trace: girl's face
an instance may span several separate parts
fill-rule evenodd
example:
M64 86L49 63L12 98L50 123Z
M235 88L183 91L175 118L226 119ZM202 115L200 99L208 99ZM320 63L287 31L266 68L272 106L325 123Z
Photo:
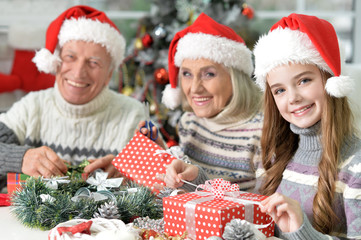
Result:
M231 79L230 75L225 67L222 65L206 59L199 59L195 60L189 59L184 59L179 70L180 75L181 87L186 97L189 104L193 110L196 116L200 117L209 118L213 117L223 110L230 100L233 94Z
M321 119L322 112L326 99L323 81L321 73L318 67L309 64L305 65L299 64L282 65L274 69L268 73L267 80L279 111L283 118L289 122L301 128L306 128L310 127L316 123Z

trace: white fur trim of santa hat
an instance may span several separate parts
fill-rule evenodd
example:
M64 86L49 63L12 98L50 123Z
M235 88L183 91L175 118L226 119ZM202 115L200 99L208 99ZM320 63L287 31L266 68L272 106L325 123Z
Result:
M174 58L176 66L180 67L183 60L188 58L189 59L194 59L205 58L224 65L227 67L232 67L244 72L249 76L251 76L253 72L252 53L246 46L245 44L231 40L227 38L203 33L189 33L180 39L177 47L177 51Z
M172 88L171 84L167 84L165 88L162 93L162 103L168 108L172 110L173 110L178 107L181 103L182 99L181 94L181 90L179 87L173 88Z
M284 65L292 63L297 64L313 64L317 66L321 69L333 75L334 76L327 80L325 88L329 95L336 97L343 97L348 95L353 89L353 80L347 76L335 76L331 69L327 64L309 38L306 33L304 33L298 30L292 30L288 28L281 28L279 27L265 35L261 36L254 48L255 62L255 72L256 82L263 91L265 90L266 78L268 73L278 66Z
M58 36L58 44L60 48L67 42L73 40L80 40L88 42L93 42L105 47L107 51L111 56L114 68L118 67L122 62L124 58L125 46L125 39L118 31L107 23L103 23L97 20L87 19L89 18L81 17L77 19L73 18L64 20ZM33 60L36 64L39 70L48 73L56 73L56 66L60 64L59 52L55 50L54 54L44 48L37 52Z

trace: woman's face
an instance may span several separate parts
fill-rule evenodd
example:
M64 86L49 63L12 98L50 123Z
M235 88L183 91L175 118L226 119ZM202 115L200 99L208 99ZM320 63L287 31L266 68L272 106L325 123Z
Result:
M267 82L269 85L277 106L283 118L289 122L301 128L309 128L320 120L326 99L326 98L322 76L320 71L316 66L308 64L307 65L299 64L282 65L274 69L267 75Z
M200 117L209 118L213 117L220 113L229 102L233 94L231 79L230 75L226 68L222 65L206 59L199 59L195 60L189 59L184 59L179 70L180 81L182 90L185 95L189 105L191 106L196 116Z

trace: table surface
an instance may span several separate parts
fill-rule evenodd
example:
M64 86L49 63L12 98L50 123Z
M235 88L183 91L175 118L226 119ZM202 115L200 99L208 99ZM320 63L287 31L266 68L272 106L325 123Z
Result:
M11 212L11 207L0 207L0 231L1 239L8 240L47 240L49 231L42 231L38 229L35 229L29 228L20 223L16 218ZM271 237L266 239L268 240L275 240L280 238Z
M34 229L26 227L17 220L15 216L11 213L11 207L0 207L0 229L1 239L8 240L25 240L23 239L32 240L47 240L48 238L48 232L50 231L42 231L38 229Z

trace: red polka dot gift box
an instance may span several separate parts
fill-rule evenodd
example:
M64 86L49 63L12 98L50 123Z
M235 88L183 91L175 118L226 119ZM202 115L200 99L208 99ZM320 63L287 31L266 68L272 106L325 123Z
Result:
M274 223L270 215L260 212L259 203L266 198L266 196L250 193L235 191L231 194L221 189L213 191L200 191L163 198L164 227L164 231L171 236L181 235L186 231L187 235L190 239L205 240L212 236L222 237L226 224L233 219L243 219L251 223L268 238L274 235ZM211 181L220 180L216 179Z
M163 185L165 183L154 178L158 174L164 174L166 171L165 165L169 164L176 158L167 152L154 142L139 132L137 132L120 153L116 156L112 162L115 167L126 177L133 180L139 184L150 187L152 191L158 193L159 191L153 187L154 183L158 183Z

